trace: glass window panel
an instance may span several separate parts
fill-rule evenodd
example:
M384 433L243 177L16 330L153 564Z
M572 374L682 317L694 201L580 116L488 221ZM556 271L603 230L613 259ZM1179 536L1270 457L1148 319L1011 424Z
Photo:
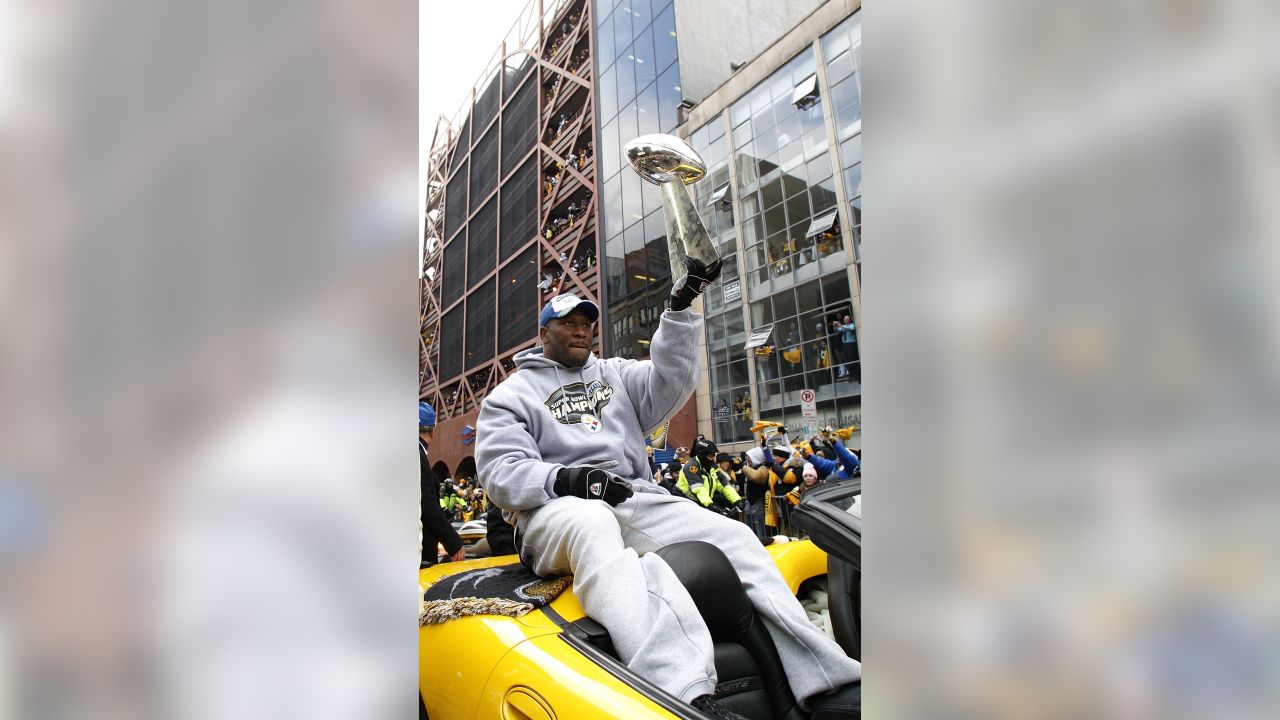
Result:
M467 310L466 327L467 325L465 365L468 371L492 359L494 355L495 323L496 317L495 292L496 284L492 278L468 296L466 302Z
M758 174L756 158L749 154L737 154L738 162L737 170L739 181L740 192L747 193L754 191L754 186L758 179Z
M615 47L614 43L613 16L617 12L609 14L599 25L596 40L598 46L596 50L600 67L607 67L612 64Z
M789 289L776 294L772 298L775 318L775 322L785 321L793 317L797 314L795 301L792 290Z
M862 159L861 150L861 135L859 134L844 141L840 145L840 149L841 167L847 167L860 163Z
M638 35L633 47L634 65L636 86L642 88L647 86L655 79L657 70L653 48L653 34L651 29L646 29Z
M632 43L632 16L629 9L618 8L612 15L614 26L614 31L613 36L615 48L626 48ZM625 58L627 51L615 53L619 58Z
M660 122L658 108L657 84L650 84L638 94L637 99L638 126L637 131L639 135L651 134L659 132Z
M804 180L792 174L784 174L780 179L783 197L793 197L806 189L806 184Z
M634 98L636 89L635 78L635 63L627 57L633 53L631 46L627 45L625 50L620 53L619 60L614 66L617 80L618 104L623 107Z
M743 232L744 246L751 246L760 240L765 236L763 232L763 220L761 215L756 215L747 219L743 224Z
M806 160L811 162L815 159L825 155L829 145L828 138L825 127L819 127L804 135L804 156ZM830 173L829 167L825 172Z
M724 305L723 299L722 282L726 276L722 271L721 280L711 286L704 292L702 296L704 300L704 314L709 314L718 312L723 309Z
M735 309L725 314L726 320L726 336L732 339L736 335L742 335L745 331L745 326L743 316L741 310Z
M752 326L755 328L760 328L765 325L772 323L774 318L771 301L768 299L751 303L752 317Z
M790 72L790 82L793 87L814 74L816 67L816 58L811 48L807 48L796 56L793 60L788 63L788 67Z
M819 280L814 280L801 285L796 288L796 294L797 308L800 314L820 309L822 304Z
M763 146L756 146L756 155L767 155L777 147L777 133L773 131L773 115L761 109L760 113L751 115L751 136L758 140L765 135L769 135L774 136L774 140ZM760 147L770 147L768 151L760 150Z
M729 375L729 384L735 388L746 386L748 382L747 360L743 357L733 361L728 367Z
M845 51L830 60L827 66L827 79L829 84L834 84L852 75L854 71L853 58L851 52Z
M624 245L626 269L625 287L628 293L635 292L643 289L651 283L649 272L647 250L643 235L643 225L638 223L627 229L624 235Z
M469 226L467 248L467 287L473 286L477 283L494 268L497 255L497 198L495 197L480 209Z
M439 357L438 380L444 382L462 373L463 357L463 344L460 340L464 331L463 323L464 311L464 304L460 303L441 318L439 338L452 338L452 342L439 342Z
M849 48L852 23L852 17L851 17L826 34L822 39L824 55L827 57L832 57Z
M495 124L477 144L472 153L471 160L470 193L470 206L473 213L488 196L496 186L498 174L498 143L499 129Z
M466 240L466 235L463 231L445 246L443 260L443 276L441 280L441 297L442 307L447 307L462 296L465 286Z
M853 78L848 78L831 87L831 98L834 116L837 124L839 137L844 138L855 132L860 125L860 99L858 87Z
M601 131L601 138L597 146L598 151L595 156L600 162L601 179L609 179L619 170L621 161L621 146L618 139L617 120L614 119L605 124Z
M861 196L861 164L857 164L847 169L844 174L845 190L847 196L854 197Z
M804 162L803 149L803 143L799 141L799 138L794 138L798 141L793 142L789 142L781 147L779 151L779 162L784 171L790 171L800 164Z
M753 128L754 136L754 156L757 158L766 158L777 152L779 139L774 126L771 122L766 125L757 125Z
M762 205L767 208L771 207L780 203L784 200L781 181L779 178L766 183L761 187L760 196Z
M617 112L617 101L615 77L616 71L615 67L611 67L600 74L600 82L595 86L599 102L601 117L607 120L611 119Z
M824 305L831 311L838 314L845 312L851 312L848 303L851 296L848 278L844 270L827 276L821 279L822 292Z
M634 27L639 28L649 24L652 19L650 1L648 0L629 0L629 4L632 12Z
M708 139L712 142L726 136L725 127L721 116L719 114L705 126L709 132Z
M515 260L502 268L499 273L498 302L503 311L499 327L499 351L505 351L532 338L537 334L536 317L541 304L538 290L537 247L530 247Z
M537 119L537 82L527 82L510 102L502 116L502 151L501 174L507 176L516 165L536 143Z
M622 203L623 207L622 222L624 226L628 226L644 218L644 209L640 185L643 182L637 174L625 168L620 174L622 182Z
M538 230L539 186L538 169L536 164L537 158L536 153L510 177L503 186L500 195L500 246L502 257L510 257L526 242L535 236Z
M620 177L615 177L604 184L603 197L604 205L603 209L605 226L611 229L622 229L625 225L622 216L623 211L622 204L622 182Z
M787 222L783 204L779 204L765 211L763 215L764 221L764 228L767 235L772 235L775 233L783 231L787 228Z
M810 186L815 186L832 176L832 169L829 155L825 155L815 158L808 163L808 177Z
M659 125L662 132L671 132L678 124L677 108L682 100L678 64L673 64L660 75L657 85L659 112Z
M620 235L609 240L606 245L606 255L604 265L605 279L605 301L610 303L623 296L625 289L623 239Z
M799 130L802 134L806 134L816 129L820 129L824 127L824 121L822 104L820 102L804 110L797 111L795 118L799 126Z
M669 5L653 20L653 37L655 58L659 67L663 67L675 61L678 57L675 19L673 6Z
M816 216L836 206L836 196L832 188L834 187L830 177L816 186L811 187L809 193L812 213Z
M446 187L445 210L445 230L446 238L452 237L465 223L468 214L467 193L467 174L468 164L465 157L462 162L448 182Z
M631 100L619 113L618 118L618 133L620 153L622 147L633 139L639 136L637 120L637 110L635 101ZM627 174L636 174L627 169Z
M801 192L785 203L789 222L793 224L810 218L808 194L804 192Z

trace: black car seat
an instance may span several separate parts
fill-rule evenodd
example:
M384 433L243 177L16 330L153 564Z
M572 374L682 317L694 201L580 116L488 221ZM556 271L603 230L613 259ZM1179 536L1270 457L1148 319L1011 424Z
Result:
M670 545L656 551L667 563L686 587L708 626L714 642L715 661L719 682L717 693L719 706L753 720L803 720L809 716L798 705L791 691L776 648L762 620L755 611L731 563L719 548L703 541L689 541Z

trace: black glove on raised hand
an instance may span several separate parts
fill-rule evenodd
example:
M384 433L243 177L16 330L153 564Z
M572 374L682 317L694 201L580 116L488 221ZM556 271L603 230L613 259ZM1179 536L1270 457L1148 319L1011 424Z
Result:
M602 469L589 467L565 467L558 470L556 479L553 484L553 490L558 497L574 496L586 499L603 500L611 506L615 506L631 497L633 492L630 482L623 478Z
M701 294L708 286L719 278L722 262L718 259L710 266L704 265L701 261L685 256L684 261L687 271L686 275L672 290L669 300L669 307L673 310L684 310L689 308L693 300Z

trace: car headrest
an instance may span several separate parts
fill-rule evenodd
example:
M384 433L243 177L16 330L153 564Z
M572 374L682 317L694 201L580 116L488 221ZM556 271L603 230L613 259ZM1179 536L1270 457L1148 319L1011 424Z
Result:
M754 610L737 574L729 560L718 547L702 541L687 541L669 545L655 552L672 568L677 577L689 592L715 639L735 638L745 632L750 625Z

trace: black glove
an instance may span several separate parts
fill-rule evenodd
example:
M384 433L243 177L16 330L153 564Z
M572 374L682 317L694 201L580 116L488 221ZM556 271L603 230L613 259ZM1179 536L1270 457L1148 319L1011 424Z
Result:
M602 469L589 467L565 467L558 470L557 478L553 484L553 490L558 497L574 496L586 499L603 500L611 506L615 506L631 497L633 493L630 481Z
M669 300L669 307L673 310L684 310L689 308L693 300L701 294L708 286L719 278L722 262L718 259L709 266L705 266L701 261L685 256L684 261L687 271L686 275L672 290Z

